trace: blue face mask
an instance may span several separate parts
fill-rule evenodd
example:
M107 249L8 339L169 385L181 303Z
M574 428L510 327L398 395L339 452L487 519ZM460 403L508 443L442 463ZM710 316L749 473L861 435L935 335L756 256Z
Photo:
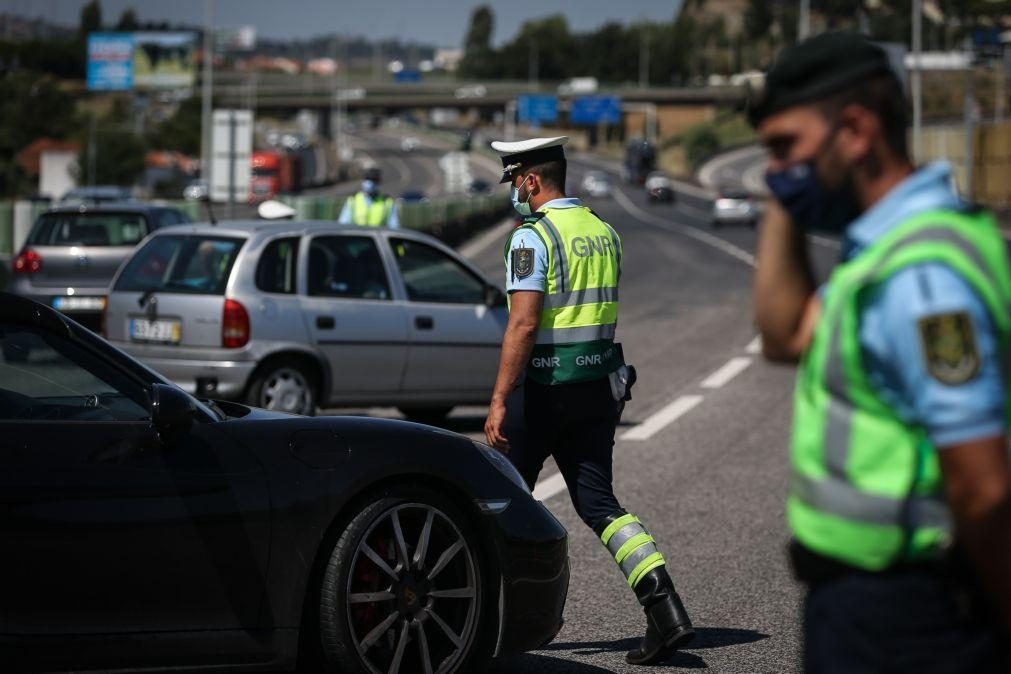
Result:
M771 193L789 214L794 223L804 231L811 232L839 233L862 212L854 196L850 180L845 180L839 188L827 189L818 178L814 158L807 161L795 164L777 172L767 172L765 178Z
M362 189L366 194L373 195L378 191L378 186L375 181L371 180L364 180L362 183Z
M511 189L511 200L514 208L521 216L528 216L531 214L530 197L529 192L527 198L524 202L519 199L519 191L518 187L514 186Z

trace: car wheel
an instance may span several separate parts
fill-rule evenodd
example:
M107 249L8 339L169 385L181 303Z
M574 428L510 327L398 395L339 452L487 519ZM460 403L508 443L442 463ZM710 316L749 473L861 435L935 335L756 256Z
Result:
M301 362L290 360L282 360L266 367L259 372L250 386L247 400L248 404L265 409L295 414L314 415L316 410L316 394L312 379Z
M397 408L402 414L412 421L429 425L437 425L444 422L452 410L453 406L445 406L443 407L420 408L404 407Z
M461 512L450 502L431 490L402 488L390 488L356 515L336 542L322 580L320 602L320 631L324 654L336 671L378 674L388 672L442 672L477 671L491 652L483 635L492 633L484 623L486 596L484 581L485 568L476 536Z

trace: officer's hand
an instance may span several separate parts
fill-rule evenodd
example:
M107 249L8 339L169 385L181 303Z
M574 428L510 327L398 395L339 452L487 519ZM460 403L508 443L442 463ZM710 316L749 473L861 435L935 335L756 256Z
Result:
M488 416L484 428L488 444L504 453L509 453L510 445L507 439L503 434L503 427L506 414L506 408L504 403L493 401L490 406Z

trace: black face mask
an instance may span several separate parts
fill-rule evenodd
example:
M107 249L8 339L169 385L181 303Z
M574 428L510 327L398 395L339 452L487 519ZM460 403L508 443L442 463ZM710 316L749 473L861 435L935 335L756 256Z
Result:
M777 172L766 172L766 181L770 191L788 213L796 225L807 232L839 233L861 214L862 210L856 197L853 179L850 173L837 188L827 188L817 175L816 164L817 156L825 149L835 136L835 128L811 159L795 164Z

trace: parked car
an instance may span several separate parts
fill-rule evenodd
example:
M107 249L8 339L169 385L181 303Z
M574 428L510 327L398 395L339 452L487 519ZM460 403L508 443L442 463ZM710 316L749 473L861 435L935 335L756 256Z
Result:
M195 398L45 304L0 292L0 522L4 568L0 581L4 609L0 657L5 672L52 671L228 670L339 672L483 672L491 655L538 648L559 632L568 581L566 531L532 495L510 462L496 451L459 435L403 421L349 417L305 418Z
M310 414L320 405L395 405L409 416L432 418L443 416L455 405L488 403L494 383L507 313L503 293L466 260L431 236L408 231L301 222L258 221L182 226L154 233L121 268L112 286L106 316L106 334L110 341L178 383L185 391L246 402L269 409Z
M189 222L189 217L181 210L138 202L113 202L94 205L64 205L45 211L34 223L22 248L13 260L11 281L8 289L17 294L34 299L63 311L93 330L99 330L109 284L121 263L150 232L165 226Z
M100 204L104 203L128 201L133 200L133 190L129 187L110 185L102 185L98 186L87 186L75 188L65 193L60 200L62 204L81 203Z
M647 201L651 203L660 202L670 203L674 201L675 197L672 183L668 175L662 171L655 171L648 174L645 180L644 185L647 197Z
M581 193L593 198L606 198L611 196L611 187L610 180L607 174L601 171L591 171L586 174L581 183L580 189Z
M713 204L711 223L715 228L725 224L746 224L754 228L762 214L755 199L745 189L729 187L721 189Z

